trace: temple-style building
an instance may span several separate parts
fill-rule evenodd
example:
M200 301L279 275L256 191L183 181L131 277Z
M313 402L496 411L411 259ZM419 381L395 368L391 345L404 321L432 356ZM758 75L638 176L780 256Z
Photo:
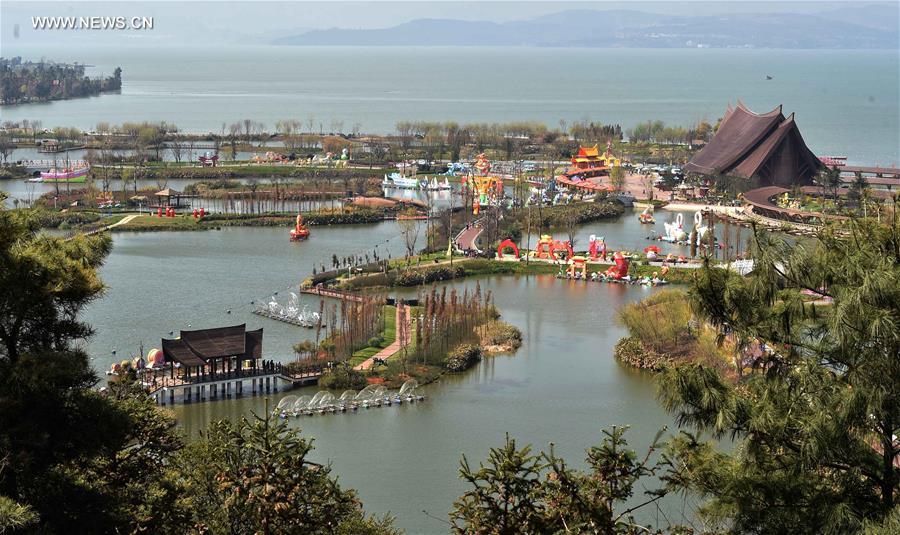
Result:
M180 337L175 339L161 339L165 362L178 363L183 378L222 375L236 371L256 369L262 353L263 328L247 332L245 324L234 326L180 332Z
M611 156L609 145L606 152L601 155L597 144L592 147L588 147L580 146L578 151L575 156L571 159L572 166L562 175L569 179L583 179L607 175L610 167L614 166L621 165L621 161Z
M684 169L688 172L711 176L726 175L757 180L759 186L778 186L809 185L823 164L806 145L792 114L788 117L783 116L781 105L769 113L755 114L739 102L735 108L728 108L712 140L690 160Z
M175 403L176 397L183 402L209 399L242 395L244 391L244 381L249 381L248 386L253 394L278 389L277 375L281 374L281 365L276 363L265 364L262 359L263 328L247 332L245 324L233 326L187 331L181 331L178 338L161 340L163 357L168 369L164 376L155 378L153 391L159 403Z

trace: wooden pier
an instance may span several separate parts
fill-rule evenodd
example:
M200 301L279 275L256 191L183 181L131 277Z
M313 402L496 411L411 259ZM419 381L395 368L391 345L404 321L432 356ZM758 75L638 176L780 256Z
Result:
M363 302L364 298L361 296L355 293L332 289L316 287L301 289L301 293L309 294L313 295L357 302Z
M326 366L315 367L296 373L290 373L278 362L272 367L259 370L245 370L222 374L211 375L201 378L192 378L187 380L180 376L159 378L150 384L149 394L160 406L192 403L270 394L300 386L316 385Z

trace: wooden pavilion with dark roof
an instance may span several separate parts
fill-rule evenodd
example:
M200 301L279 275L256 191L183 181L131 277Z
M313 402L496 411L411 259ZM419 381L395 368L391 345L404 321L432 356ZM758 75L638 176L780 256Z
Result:
M185 381L214 379L218 376L230 376L243 370L255 371L262 355L263 328L247 332L245 324L233 326L187 331L181 331L179 339L162 339L162 350L166 362L173 364L171 373L174 377L176 365L181 369L180 375Z
M792 114L788 117L784 116L780 105L769 113L756 114L739 102L735 108L729 107L712 140L690 160L684 169L689 172L705 175L729 175L748 179L756 178L762 186L775 185L785 187L796 185L810 185L823 164L806 145Z
M153 194L156 200L155 204L150 205L151 208L182 208L191 206L189 200L197 196L189 194L187 194L168 187Z

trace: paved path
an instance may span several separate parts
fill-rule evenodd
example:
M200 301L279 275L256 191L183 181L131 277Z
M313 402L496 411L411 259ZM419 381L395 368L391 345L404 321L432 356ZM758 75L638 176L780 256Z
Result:
M107 231L111 229L120 225L126 224L137 217L139 215L127 215L117 222L82 234L87 236L96 234ZM65 239L66 242L73 239L81 234L75 234Z
M480 252L475 243L477 239L483 231L480 219L458 234L455 241L456 250L460 252L464 252L470 249Z
M401 306L397 306L396 317L395 340L388 346L358 365L353 368L360 371L371 369L376 359L385 360L399 351L402 347L400 337L401 332L400 323ZM406 320L408 325L411 320L409 313L409 309L408 305L402 305L406 310Z
M116 223L104 227L104 230L109 230L115 227L126 224L140 216L138 215L129 215L124 217Z

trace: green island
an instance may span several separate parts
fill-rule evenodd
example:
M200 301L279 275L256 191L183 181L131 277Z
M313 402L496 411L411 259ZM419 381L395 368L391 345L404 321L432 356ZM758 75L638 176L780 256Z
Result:
M0 77L3 81L0 85L0 103L6 105L33 102L44 102L54 100L60 100L97 95L103 92L120 90L122 83L122 69L117 67L111 75L105 78L92 78L85 76L85 66L78 64L66 64L42 61L38 62L22 61L21 56L11 58L0 58Z

